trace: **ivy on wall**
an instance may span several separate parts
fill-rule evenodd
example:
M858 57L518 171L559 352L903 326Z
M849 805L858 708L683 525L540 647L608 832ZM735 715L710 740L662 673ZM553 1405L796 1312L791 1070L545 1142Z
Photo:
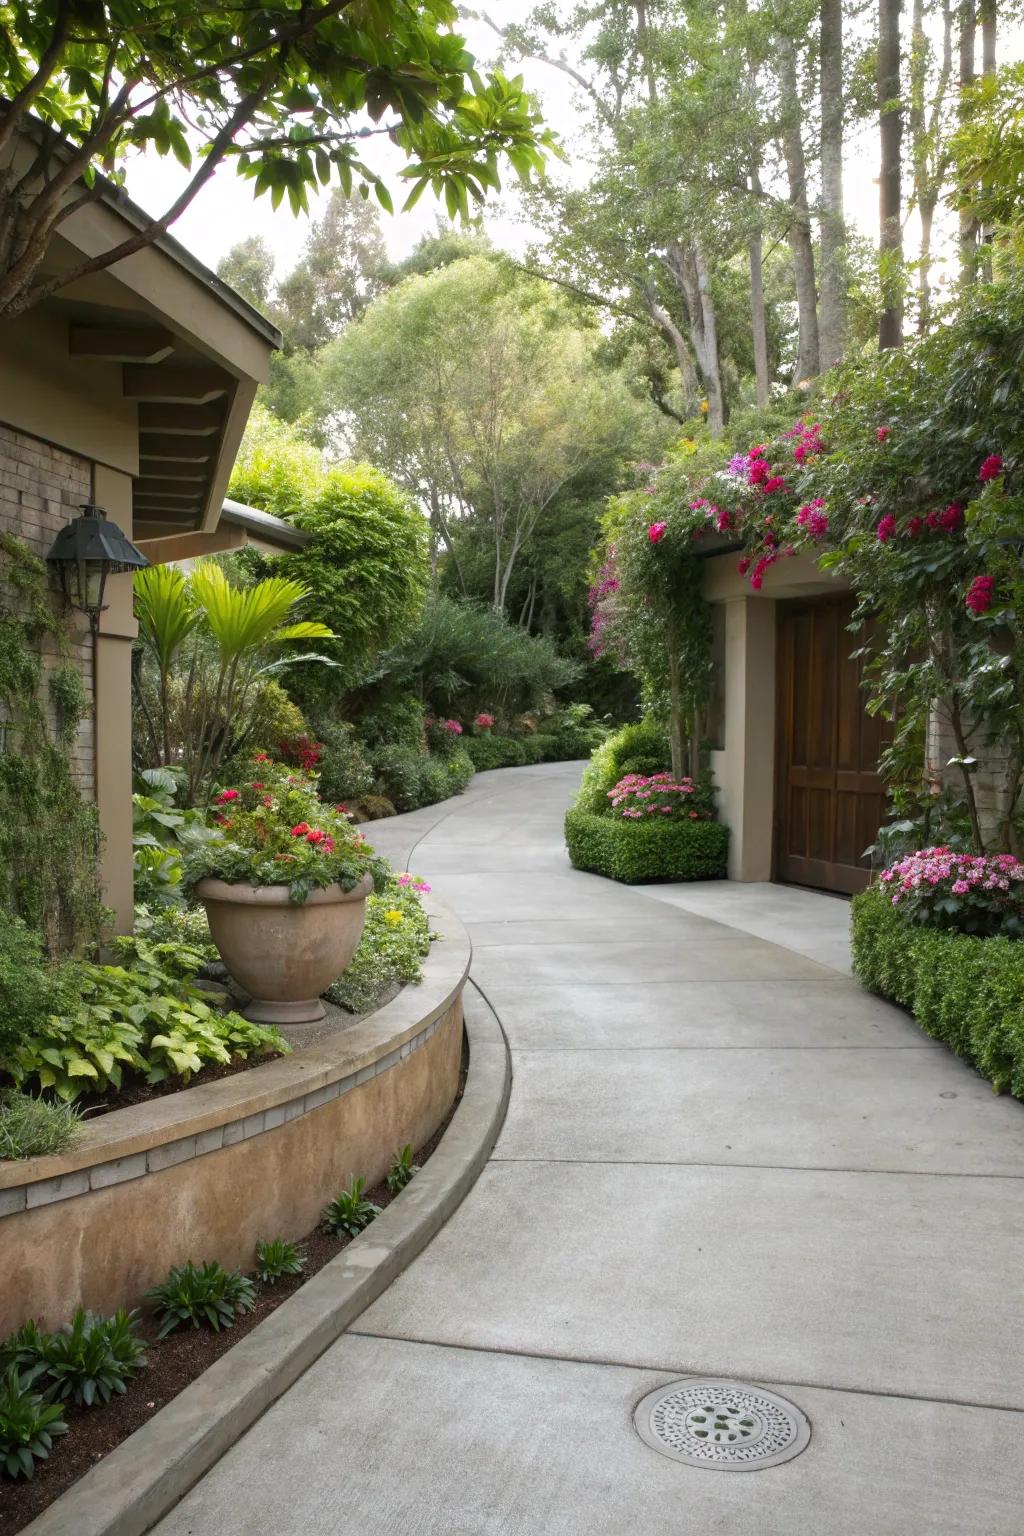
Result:
M42 934L50 953L65 953L96 940L102 917L98 870L100 835L95 807L83 798L71 774L70 749L89 704L82 678L68 658L70 635L66 620L50 593L46 564L22 541L6 533L0 537L0 902ZM44 665L44 649L56 656L56 665Z

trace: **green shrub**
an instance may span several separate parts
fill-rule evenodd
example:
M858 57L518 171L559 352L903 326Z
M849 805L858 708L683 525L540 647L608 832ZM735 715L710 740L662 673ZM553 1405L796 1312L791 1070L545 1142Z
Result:
M496 734L491 730L485 734L463 738L464 748L478 772L513 766L522 766L527 760L527 738L515 738Z
M349 1188L340 1192L326 1207L323 1214L323 1224L327 1231L335 1235L346 1234L354 1237L366 1229L381 1211L381 1207L364 1198L365 1178L353 1177Z
M329 1000L353 1013L367 1011L391 985L419 982L422 974L422 960L430 950L429 921L417 894L417 887L426 888L412 877L391 875L382 893L371 895L367 902L365 925L359 946L349 966L324 994Z
M697 880L721 877L725 875L729 836L728 828L720 823L707 821L623 822L576 807L566 813L564 834L573 866L627 883Z
M0 1471L10 1479L34 1477L35 1463L48 1457L54 1439L66 1433L67 1428L60 1405L46 1403L42 1395L32 1389L32 1385L21 1376L16 1366L11 1365L0 1385Z
M670 769L671 753L666 727L650 718L640 722L624 726L606 739L595 751L584 774L575 804L577 809L598 814L607 809L607 793L628 773L651 775Z
M260 1281L265 1284L274 1285L283 1277L297 1275L304 1269L305 1260L296 1244L278 1237L272 1240L259 1240L256 1245L257 1275Z
M45 1370L47 1396L86 1407L108 1403L113 1395L125 1394L128 1383L146 1363L145 1347L137 1332L137 1314L120 1309L106 1320L79 1307L67 1329L51 1334L45 1341L42 1352Z
M451 783L447 770L447 763L445 759L428 757L421 762L418 800L420 805L434 804L449 797L451 793Z
M374 772L365 755L352 725L339 722L319 724L315 734L323 749L317 767L320 778L318 789L322 799L332 803L343 803L351 807L372 790L374 781Z
M371 761L376 774L376 792L387 797L399 813L416 809L420 803L421 766L425 759L421 750L399 745L376 748L371 751Z
M471 755L461 746L446 758L445 765L449 783L449 794L461 793L467 786L476 772Z
M215 1332L233 1325L238 1314L253 1310L256 1298L253 1282L238 1270L226 1271L215 1261L196 1266L191 1260L182 1265L172 1267L165 1281L146 1292L147 1298L152 1300L160 1323L157 1337L162 1338L184 1323L191 1323L194 1329L206 1324Z
M1008 1090L1024 1100L1024 941L1000 937L984 937L910 924L894 909L884 890L876 886L854 897L852 909L853 971L867 988L908 1008L924 1031L966 1059L1000 1091Z
M386 1178L386 1184L390 1193L397 1194L408 1185L419 1170L418 1166L413 1161L413 1149L411 1144L406 1144L397 1152Z
M50 1015L66 1013L74 1008L78 998L73 965L50 965L45 958L42 939L20 919L0 912L0 1070L9 1070L13 1052L25 1035L43 1026Z
M73 1105L48 1101L12 1090L2 1090L0 1094L0 1161L22 1159L59 1153L67 1150L79 1140L82 1132L80 1115Z
M402 694L378 701L374 708L359 721L357 728L359 738L371 753L376 749L388 746L403 746L420 753L424 744L423 710L418 698L412 694Z
M44 1354L50 1336L40 1328L36 1320L30 1320L0 1342L0 1372L5 1376L12 1365L17 1367L24 1380L27 1376L34 1381L45 1368Z

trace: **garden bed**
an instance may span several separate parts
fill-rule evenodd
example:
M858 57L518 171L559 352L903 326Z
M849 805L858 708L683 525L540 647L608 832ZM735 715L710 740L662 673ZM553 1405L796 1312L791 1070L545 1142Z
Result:
M5 1241L4 1287L0 1291L0 1336L35 1315L48 1327L62 1326L79 1304L108 1314L120 1304L135 1304L176 1262L214 1256L228 1267L249 1264L256 1239L271 1233L294 1239L311 1230L326 1199L358 1170L376 1184L398 1145L426 1141L448 1109L457 1081L462 1024L461 996L471 951L465 929L448 909L434 900L427 904L432 928L442 935L424 962L423 980L360 1022L263 1067L121 1109L86 1122L81 1142L67 1153L0 1164L0 1205Z
M730 829L720 823L706 820L684 821L630 822L572 807L565 815L565 838L572 866L629 884L710 879L725 877Z
M1024 942L1013 938L987 937L913 924L894 908L888 890L876 886L854 897L852 909L852 948L854 973L867 988L907 1008L923 1030L969 1062L1001 1092L1006 1090L1024 1100Z
M141 1331L146 1340L148 1364L123 1396L113 1398L107 1406L90 1409L68 1407L64 1414L69 1434L56 1441L49 1460L39 1463L32 1481L3 1482L0 1503L0 1536L13 1536L147 1421L298 1290L354 1240L351 1236L330 1234L319 1225L299 1242L306 1260L302 1275L281 1278L275 1286L259 1289L254 1310L240 1315L232 1327L217 1333L204 1329L182 1328L159 1340L154 1322L147 1318ZM458 1107L465 1084L465 1053L456 1095L441 1125L415 1154L415 1162L422 1168L438 1145ZM384 1209L397 1197L383 1180L365 1196Z

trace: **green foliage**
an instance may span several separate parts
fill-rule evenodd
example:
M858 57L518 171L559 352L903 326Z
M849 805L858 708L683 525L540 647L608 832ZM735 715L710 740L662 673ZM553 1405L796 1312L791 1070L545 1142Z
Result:
M633 773L649 776L666 770L671 762L668 734L663 724L649 717L637 723L625 725L605 740L594 753L584 773L575 804L577 808L595 814L605 813L608 808L607 794L625 775Z
M365 1179L361 1177L353 1177L348 1188L337 1194L324 1210L322 1220L327 1231L335 1235L356 1236L372 1223L381 1210L379 1206L364 1197Z
M624 822L574 807L565 814L566 841L572 866L627 883L713 879L726 874L729 831L723 824L707 821L658 821Z
M45 1366L46 1396L83 1407L107 1404L114 1395L124 1394L128 1383L146 1363L145 1347L137 1332L137 1313L120 1309L107 1320L79 1307L69 1327L48 1336L41 1353Z
M68 1431L60 1405L47 1403L20 1374L16 1366L11 1365L0 1383L0 1471L9 1479L33 1478L36 1462L47 1459L54 1440Z
M135 607L141 644L149 665L140 674L139 691L151 762L166 767L180 763L183 771L183 795L186 806L205 805L225 758L239 747L240 724L249 724L254 701L268 678L286 664L280 649L293 643L330 640L334 632L322 622L296 617L308 593L302 582L274 574L243 588L233 584L214 560L198 562L187 576L177 567L156 564L135 575ZM320 650L288 657L288 664L326 661Z
M390 1193L397 1194L408 1185L419 1170L418 1166L413 1161L413 1149L411 1144L405 1144L396 1154L392 1164L386 1176L386 1184Z
M391 875L381 893L371 896L367 903L366 921L360 943L350 964L324 996L353 1013L367 1012L392 985L418 982L422 975L422 961L430 949L429 921L419 899L419 889L429 889L413 877Z
M607 728L594 719L592 706L585 703L575 703L538 722L537 729L540 746L540 761L573 761L589 757L604 741L608 734Z
M361 748L353 726L343 722L328 722L318 727L316 735L323 749L316 768L320 776L319 793L324 800L353 807L373 788L374 773Z
M322 485L326 471L323 455L300 425L283 421L257 400L249 417L229 485L230 496L241 503L289 520L293 519L307 501Z
M472 761L477 771L488 771L504 767L521 766L526 763L528 750L526 738L508 736L492 731L486 733L464 738L464 749Z
M206 1064L226 1065L260 1052L285 1052L290 1048L275 1028L254 1024L233 1013L222 1014L210 1006L201 991L182 976L202 955L174 953L138 937L123 946L132 953L132 969L83 963L61 973L74 995L64 994L66 1012L38 1015L0 1055L0 1065L20 1088L51 1090L67 1104L84 1094L97 1095L121 1089L125 1073L142 1075L152 1085L178 1075L186 1081ZM178 975L168 974L165 964L177 969Z
M372 697L371 706L358 722L359 737L370 750L391 745L398 745L422 752L424 744L423 706L415 695L408 693L392 693Z
M183 783L180 770L162 767L142 770L137 777L142 787L133 794L133 881L135 903L156 908L180 908L184 902L183 876L184 872L183 853L185 849L208 840L215 835L206 825L205 813L194 809L180 810L174 803Z
M159 1323L158 1337L163 1338L183 1324L190 1323L196 1329L206 1325L215 1332L232 1326L239 1315L252 1310L256 1301L255 1288L252 1281L238 1270L227 1271L215 1260L198 1266L190 1260L180 1266L173 1266L164 1281L146 1292L147 1299L152 1300Z
M0 922L0 1070L4 1067L24 1037L44 1023L50 1015L65 1013L75 1005L78 996L72 964L47 963L41 938L19 918L13 917Z
M22 541L6 533L0 539L0 721L0 810L0 902L42 934L50 953L67 952L97 938L103 913L98 880L99 829L95 808L84 800L73 779L68 752L85 709L84 687L76 669L66 660L71 637L68 625L49 590L46 565ZM57 653L57 665L43 669L43 648ZM56 730L52 737L45 704L48 697L56 717Z
M853 897L852 942L854 972L866 987L908 1008L924 1031L962 1056L999 1090L1024 1099L1024 943L1001 937L984 938L952 931L908 925L879 886Z
M461 37L450 30L458 11L450 0L327 6L299 12L285 0L265 0L258 27L240 32L237 13L173 7L154 29L149 6L138 2L91 14L87 28L69 26L61 0L12 0L0 39L0 81L8 104L0 117L0 145L18 132L29 109L73 147L71 161L42 156L36 182L9 191L13 245L1 273L7 312L17 312L68 281L67 275L41 283L39 267L59 224L60 193L70 174L92 183L100 169L118 183L138 150L174 156L186 172L186 191L162 221L142 233L153 240L202 187L220 163L229 163L277 208L286 198L293 213L308 212L310 194L335 179L346 197L373 192L384 209L393 209L389 186L359 155L366 114L384 123L407 166L398 174L411 183L407 208L428 188L443 199L450 218L462 217L500 185L499 166L505 161L523 181L544 168L543 146L552 144L520 79L479 75ZM92 266L106 266L124 252L116 245L94 258ZM202 120L201 149L191 129Z
M53 1102L11 1090L0 1090L0 1161L51 1155L66 1151L79 1142L82 1132L81 1117L73 1105Z
M50 1336L38 1326L36 1320L30 1320L0 1342L0 1373L6 1374L12 1365L16 1366L21 1374L35 1380L44 1368L44 1352Z
M275 1285L283 1278L300 1274L305 1266L304 1257L296 1244L279 1237L271 1240L261 1239L256 1244L257 1275L262 1284Z
M166 969L173 972L172 956L185 956L188 968L183 974L196 975L202 964L216 959L218 953L210 938L206 911L201 905L151 909L144 905L137 905L135 909L134 934L131 939L125 937L117 941L119 954L131 956L136 952L134 945L136 940L145 940L157 947L157 953L168 955Z
M383 473L367 465L353 465L330 471L294 517L297 524L312 537L304 550L271 558L264 568L302 584L309 595L307 607L310 614L330 625L334 638L323 650L343 669L344 681L351 687L380 650L394 645L410 632L421 608L428 577L427 528L421 513ZM289 687L309 710L329 703L339 684L335 676L289 672Z
M580 665L560 655L557 646L545 637L535 637L491 609L437 595L428 602L418 625L402 648L381 659L378 671L388 686L413 691L430 713L468 717L481 709L498 708L510 714L549 703L552 693L568 688L580 675Z
M445 758L443 765L448 780L447 795L459 794L466 788L473 777L476 770L471 756L465 748L459 747Z

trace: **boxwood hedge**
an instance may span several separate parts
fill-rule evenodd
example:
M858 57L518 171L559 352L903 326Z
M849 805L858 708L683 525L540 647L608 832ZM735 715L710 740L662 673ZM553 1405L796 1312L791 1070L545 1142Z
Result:
M867 988L910 1009L921 1028L971 1063L999 1091L1008 1090L1024 1100L1024 941L997 937L983 937L911 924L894 908L884 889L873 887L854 898L852 917L853 970Z
M684 821L630 822L572 807L565 815L565 836L571 862L578 869L598 873L626 883L697 880L725 876L730 829L720 823L708 821Z

